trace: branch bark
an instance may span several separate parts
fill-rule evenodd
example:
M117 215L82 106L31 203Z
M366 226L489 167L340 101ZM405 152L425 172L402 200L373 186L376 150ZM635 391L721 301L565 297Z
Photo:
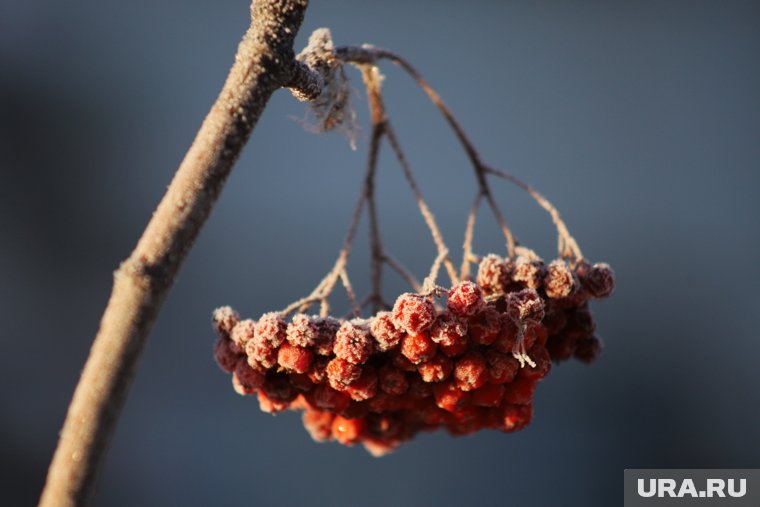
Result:
M300 81L306 69L294 59L293 43L308 4L308 0L255 0L251 7L251 25L239 46L234 63L220 94L201 126L197 135L132 254L123 262L115 273L112 293L102 318L100 326L70 405L39 504L44 507L86 505L92 496L97 475L124 402L149 331L183 261L215 203L234 164L273 92L279 88Z

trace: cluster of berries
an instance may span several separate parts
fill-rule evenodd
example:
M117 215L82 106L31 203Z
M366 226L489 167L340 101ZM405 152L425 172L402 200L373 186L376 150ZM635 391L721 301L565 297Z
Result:
M398 297L392 311L381 311L369 319L344 320L295 314L288 323L280 313L266 313L257 321L243 320L228 306L214 311L213 323L219 336L214 355L222 369L232 374L233 388L241 395L257 394L262 411L274 413L287 409L304 409L303 424L316 441L334 440L347 445L362 443L372 455L383 455L418 433L444 427L453 435L466 435L487 427L511 433L528 425L533 415L532 397L537 383L548 374L552 362L575 356L584 361L592 361L602 348L588 306L588 299L605 297L613 291L614 274L608 265L554 260L547 266L532 252L522 247L513 261L488 254L480 264L476 282L463 281L448 291L445 309L437 308L432 295L405 293Z

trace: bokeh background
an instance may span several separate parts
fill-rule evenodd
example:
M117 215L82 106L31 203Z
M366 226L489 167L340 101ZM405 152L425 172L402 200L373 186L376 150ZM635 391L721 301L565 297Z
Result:
M618 290L611 299L593 306L607 350L593 366L564 362L538 387L535 422L523 432L508 435L486 432L456 440L442 433L423 435L386 458L373 459L361 449L312 442L293 412L272 417L259 412L256 400L238 397L212 359L211 309L226 303L253 317L306 295L332 264L340 246L364 169L367 128L354 152L339 134L312 135L301 127L305 109L284 91L274 96L181 273L152 332L101 477L95 505L470 505L619 505L624 468L695 467L760 467L759 307L760 5L751 1L415 2L375 1L312 2L297 42L300 49L313 28L329 26L337 44L372 43L403 53L438 88L489 162L512 172L536 186L559 207L588 258L610 262L618 273ZM29 506L36 502L66 409L110 290L112 272L132 248L223 81L247 21L247 1L94 1L70 2L3 0L0 4L0 293L0 504ZM387 106L424 191L453 250L458 247L475 186L467 161L437 113L405 75L385 65ZM381 155L379 198L382 229L390 249L422 278L436 253L399 170L386 150ZM519 239L550 258L556 245L550 221L525 195L497 180L495 190ZM476 243L479 253L504 250L492 218L482 212ZM367 287L366 231L362 229L350 272L359 289ZM366 127L366 112L358 75L353 73L359 117ZM385 283L389 299L405 287L391 274Z

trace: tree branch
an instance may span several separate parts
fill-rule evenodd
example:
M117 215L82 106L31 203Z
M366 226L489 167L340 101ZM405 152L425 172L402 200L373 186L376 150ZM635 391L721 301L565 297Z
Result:
M113 290L87 361L71 402L40 501L40 507L85 505L92 496L98 471L124 402L149 331L182 263L218 197L225 181L273 92L283 85L298 82L305 69L294 61L293 42L302 22L308 0L255 0L251 8L252 22L241 43L225 84L133 252L115 272Z

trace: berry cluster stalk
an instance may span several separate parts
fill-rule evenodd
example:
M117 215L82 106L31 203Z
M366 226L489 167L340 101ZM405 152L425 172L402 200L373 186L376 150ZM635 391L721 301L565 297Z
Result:
M282 86L300 87L309 73L294 59L293 44L308 4L308 0L255 0L251 7L252 22L239 47L235 60L220 95L210 111L132 254L121 265L115 273L112 293L71 403L49 471L39 506L84 506L92 496L97 474L124 402L147 336L180 267L219 195L226 179L273 92ZM304 89L304 96L312 96L310 90Z

